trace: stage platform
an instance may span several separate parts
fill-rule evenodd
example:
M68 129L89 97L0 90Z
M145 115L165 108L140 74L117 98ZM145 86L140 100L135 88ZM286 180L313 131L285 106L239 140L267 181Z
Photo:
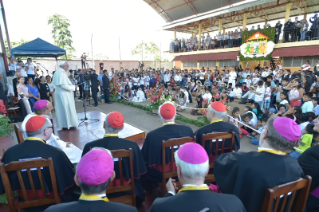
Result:
M87 113L87 119L97 119L100 121L93 121L89 120L81 124L77 129L73 130L66 130L58 129L56 125L56 118L53 119L55 134L59 136L61 140L71 142L82 150L86 143L99 139L103 137L105 133L103 126L104 121L106 116L106 114L99 111L91 111ZM124 129L119 133L119 137L134 141L138 144L141 149L145 139L145 132L126 123L124 125ZM82 122L79 120L84 118L84 113L80 113L76 115L78 115L79 123Z

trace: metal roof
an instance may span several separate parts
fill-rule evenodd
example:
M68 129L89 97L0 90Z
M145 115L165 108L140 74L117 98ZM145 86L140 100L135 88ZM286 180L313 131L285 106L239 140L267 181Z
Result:
M175 27L178 32L191 33L198 33L198 26L201 21L202 25L202 32L207 32L218 31L219 27L219 19L222 19L222 26L226 28L242 27L244 14L247 13L247 25L273 20L281 19L285 17L286 7L287 3L291 3L290 17L305 14L313 13L319 10L319 0L247 0L243 1L237 0L228 0L224 1L218 0L144 0L160 14L167 23L162 29L173 31Z

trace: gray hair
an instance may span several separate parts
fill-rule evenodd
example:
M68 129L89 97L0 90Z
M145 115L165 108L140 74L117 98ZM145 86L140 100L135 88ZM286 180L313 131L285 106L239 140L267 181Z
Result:
M223 119L227 114L227 112L221 112L214 110L209 104L209 107L208 108L209 112L213 112L214 113L214 117L216 118Z
M42 135L43 134L45 129L51 126L52 126L52 125L51 121L47 118L46 117L46 122L44 124L39 130L32 132L30 132L26 131L27 138L28 137L34 137L38 135Z
M286 139L279 134L276 130L273 125L274 120L277 118L280 118L277 116L272 116L268 121L265 128L268 131L267 136L265 139L267 140L269 145L273 147L274 149L286 152L287 153L291 152L291 151L296 144L296 142L292 142Z
M78 178L80 188L81 188L82 193L87 194L85 195L89 195L100 194L106 192L107 189L112 179L113 178L109 178L106 182L99 185L88 185L84 183ZM100 147L95 147L91 149L98 149L105 150L113 159L111 151L107 149Z
M110 126L107 119L108 119L108 115L110 114L106 115L105 120L105 130L106 128L109 132L118 133L122 130L123 130L124 126L124 124L122 128L114 128Z
M208 170L209 166L209 160L206 161L206 162L199 164L193 164L187 163L183 161L179 158L177 152L179 151L177 150L174 154L175 161L177 165L179 165L181 172L182 175L186 178L191 179L195 179L204 180Z

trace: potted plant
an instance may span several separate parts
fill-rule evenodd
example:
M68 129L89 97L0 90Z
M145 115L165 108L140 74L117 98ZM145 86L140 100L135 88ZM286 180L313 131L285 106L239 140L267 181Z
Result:
M9 122L11 121L7 116L3 115L0 114L0 137L8 137L12 134L11 133L14 129L11 123Z

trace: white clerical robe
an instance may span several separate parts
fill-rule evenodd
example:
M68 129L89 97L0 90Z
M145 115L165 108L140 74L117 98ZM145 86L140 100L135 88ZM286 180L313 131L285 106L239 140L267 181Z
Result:
M56 90L54 96L55 94L55 107L57 124L59 128L66 128L77 127L78 125L78 120L75 106L74 97L75 85L72 84L69 79L67 75L65 70L61 68L60 68L54 73L52 84L54 84Z
M235 80L237 77L237 73L235 71L231 71L229 74L229 79L228 83L232 83L232 88L235 88L236 81Z
M46 141L46 144L53 146L60 149L65 152L65 153L68 157L72 163L77 163L80 161L82 153L82 150L81 150L77 147L71 143L69 144L60 139L60 138L52 133L52 134L49 140ZM23 133L23 138L25 139L27 138L26 131L26 124L29 119L34 116L36 116L35 112L30 114L28 114L24 119L21 125L22 135ZM49 117L44 115L42 115L47 118Z

